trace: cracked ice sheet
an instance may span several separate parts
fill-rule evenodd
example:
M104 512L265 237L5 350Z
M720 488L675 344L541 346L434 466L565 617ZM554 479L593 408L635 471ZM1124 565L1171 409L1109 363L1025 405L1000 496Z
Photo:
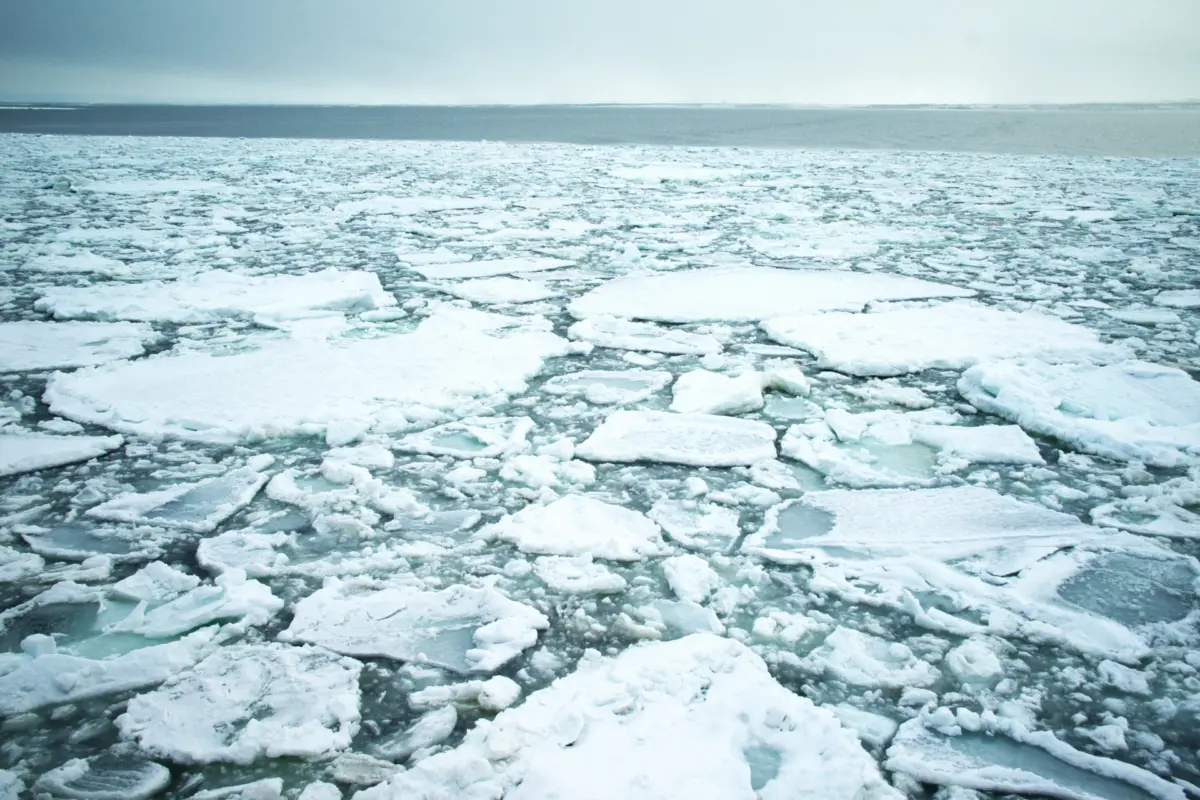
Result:
M567 342L532 325L505 332L497 330L513 322L480 313L476 316L447 312L429 317L412 333L326 344L314 341L271 341L252 351L224 356L197 353L162 356L108 369L97 368L51 377L44 398L57 414L150 438L173 437L220 444L299 434L322 434L334 426L406 425L405 409L430 408L456 413L488 405L526 388L526 381L541 371L545 359L569 353Z
M0 323L0 373L38 370L63 369L96 365L142 355L145 351L144 345L156 341L159 337L149 326L129 323L24 321Z
M821 314L767 320L761 327L773 341L810 352L817 357L817 366L857 376L891 376L931 369L963 369L985 360L1028 356L1054 362L1108 360L1121 357L1122 349L1102 344L1094 331L1042 313L1002 311L975 303L962 302L861 314Z
M266 474L247 468L230 471L225 475L193 483L185 483L146 493L132 493L119 496L87 510L86 516L104 520L165 526L200 533L211 533L219 524L250 503L267 480Z
M966 371L958 382L958 391L978 409L1010 419L1030 431L1061 440L1085 452L1122 461L1140 461L1153 466L1180 467L1200 461L1200 382L1178 369L1135 360L1106 366L1080 365L1054 365L1032 360L984 362Z
M278 644L226 646L155 691L134 697L115 723L123 738L135 741L143 751L181 763L229 762L247 764L261 757L324 758L348 747L360 724L358 678L363 664L316 647L295 647Z
M58 287L45 290L34 307L59 319L127 320L181 323L215 321L231 317L263 315L270 318L297 318L324 312L360 312L395 305L395 299L383 290L375 273L331 269L307 274L252 276L217 269L169 282L122 283L102 284L83 287Z
M652 275L623 277L606 283L572 302L569 307L571 314L579 319L604 315L662 322L682 323L711 321L752 322L794 314L824 311L861 311L868 303L886 300L901 300L973 296L975 291L904 276L844 271L797 271L769 268L745 267L704 269Z
M298 603L291 626L278 637L283 641L313 643L347 655L374 656L431 664L459 672L493 672L536 643L538 632L549 625L547 618L535 608L510 600L494 588L475 588L459 585L440 591L425 591L412 587L387 587L375 589L371 583L346 583L329 578L324 587Z
M611 660L591 652L572 674L529 696L523 704L500 714L489 726L476 726L456 749L426 758L388 783L359 793L356 800L419 800L460 794L525 800L565 796L581 800L719 797L734 800L779 800L799 794L814 799L856 797L866 800L897 800L901 795L888 785L853 733L841 726L834 714L784 689L772 679L761 659L739 643L702 633L674 641L633 647Z

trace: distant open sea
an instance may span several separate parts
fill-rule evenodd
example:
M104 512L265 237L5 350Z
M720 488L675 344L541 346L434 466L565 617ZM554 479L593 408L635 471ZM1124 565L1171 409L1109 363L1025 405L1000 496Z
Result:
M937 107L863 107L845 108L709 106L189 106L174 105L0 106L0 132L41 134L491 141L785 148L873 149L1093 156L1200 157L1200 104L1143 106Z

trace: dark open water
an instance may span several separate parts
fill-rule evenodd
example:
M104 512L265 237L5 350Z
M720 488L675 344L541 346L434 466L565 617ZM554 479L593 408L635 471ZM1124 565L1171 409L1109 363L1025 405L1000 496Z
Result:
M625 144L963 151L1027 154L1170 157L1200 157L1200 105L961 108L831 108L622 106L432 107L247 106L131 106L101 105L61 109L0 107L0 132L56 134L367 139L546 141L586 144Z

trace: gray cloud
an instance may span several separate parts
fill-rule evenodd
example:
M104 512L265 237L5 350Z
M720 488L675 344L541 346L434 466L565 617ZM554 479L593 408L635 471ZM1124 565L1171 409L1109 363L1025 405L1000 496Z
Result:
M8 0L0 5L0 98L12 100L91 101L394 103L667 102L822 103L1159 101L1200 97L1200 4L1194 0L831 0L579 0L83 0Z

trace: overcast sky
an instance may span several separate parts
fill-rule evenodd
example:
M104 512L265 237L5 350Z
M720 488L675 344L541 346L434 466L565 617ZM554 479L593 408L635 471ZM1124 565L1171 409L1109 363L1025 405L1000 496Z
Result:
M410 103L716 102L846 104L873 103L1005 103L1175 100L1200 98L1200 0L616 0L0 0L0 99L12 101Z

